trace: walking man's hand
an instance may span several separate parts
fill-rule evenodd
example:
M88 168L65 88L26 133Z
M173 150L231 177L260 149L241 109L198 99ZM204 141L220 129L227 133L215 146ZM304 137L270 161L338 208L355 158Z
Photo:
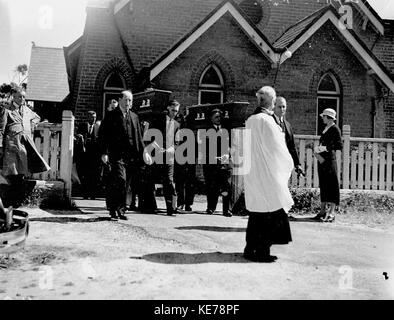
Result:
M108 157L108 155L104 154L103 154L101 158L102 162L105 164L107 164L109 160Z

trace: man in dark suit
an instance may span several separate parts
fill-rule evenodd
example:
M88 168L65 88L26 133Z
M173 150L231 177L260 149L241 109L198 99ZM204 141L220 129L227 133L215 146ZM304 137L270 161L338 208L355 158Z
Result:
M285 118L287 107L287 103L285 97L277 97L276 100L274 110L274 118L276 122L282 129L285 134L286 145L293 160L296 173L304 175L304 172L301 166L295 145L293 131L291 126L289 122Z
M187 158L186 163L175 161L175 181L177 196L177 211L180 212L184 209L185 212L191 212L195 194L196 166L196 162L197 146L195 143L195 151L194 155L191 159ZM188 117L183 115L179 113L175 119L180 123L181 127L181 132L184 130L191 130L188 125ZM187 138L185 137L179 142L180 146L188 144ZM183 155L188 157L187 153Z
M132 111L133 96L131 91L123 91L119 100L119 105L113 110L107 113L102 122L99 132L99 142L102 156L101 157L103 163L110 166L106 196L107 207L110 213L111 218L115 219L119 218L123 220L128 220L125 215L126 207L126 192L128 179L132 179L133 174L140 165L142 160L142 153L144 148L140 123L138 115Z
M180 106L179 102L175 100L170 100L167 107L167 112L159 115L152 122L149 127L149 129L157 129L162 135L162 141L157 140L153 137L151 145L161 156L156 158L161 161L156 161L160 174L162 177L164 195L166 203L167 215L172 216L177 212L177 196L174 178L175 149L179 143L178 134L180 127L180 123L174 119L179 111Z
M88 114L87 122L80 123L78 126L77 135L81 142L82 151L76 164L78 175L81 181L82 191L83 197L86 198L95 199L99 192L99 186L101 170L100 150L97 142L100 123L97 119L96 112L92 111L88 111L87 116Z
M213 214L216 209L220 194L223 198L223 215L229 217L233 216L229 208L230 201L231 181L230 151L230 130L223 125L223 112L219 109L213 109L210 118L211 123L208 129L213 129L216 134L211 136L208 131L206 162L203 166L203 171L206 188L207 198L207 214ZM216 145L216 150L211 150L210 145ZM216 139L216 141L211 141L212 139Z

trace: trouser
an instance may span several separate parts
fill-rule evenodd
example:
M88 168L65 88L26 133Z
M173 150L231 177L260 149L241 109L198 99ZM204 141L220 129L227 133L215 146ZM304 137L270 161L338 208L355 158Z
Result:
M106 190L106 203L107 207L110 212L119 211L126 211L126 199L127 181L129 180L133 170L136 171L136 166L131 163L126 161L122 159L117 159L110 162L111 169L108 178L108 182Z
M228 194L223 197L223 213L227 213L229 209L231 185L231 169L226 165L222 165L204 165L203 167L205 183L206 184L207 202L208 210L215 211L217 206L219 196L222 192L226 192Z
M175 164L175 181L177 197L177 205L180 206L186 205L187 206L193 206L195 191L194 192L195 185L195 164L189 164L179 165Z
M140 169L140 177L138 187L141 191L138 195L138 209L144 212L152 213L153 211L157 209L156 199L155 198L155 194L154 167L152 166L143 165Z
M163 185L163 191L165 199L166 204L167 212L170 213L174 212L176 210L176 206L177 196L176 189L174 181L174 164L162 164L164 165L160 165L161 175L162 173Z
M126 183L126 205L132 207L136 206L136 199L138 195L138 200L140 203L141 199L142 190L141 181L141 169L139 166L135 165L133 171L132 169Z
M90 197L94 198L98 196L100 192L101 168L101 160L96 156L89 156L87 153L82 166L79 166L78 174L80 178L81 182L82 192L83 197Z

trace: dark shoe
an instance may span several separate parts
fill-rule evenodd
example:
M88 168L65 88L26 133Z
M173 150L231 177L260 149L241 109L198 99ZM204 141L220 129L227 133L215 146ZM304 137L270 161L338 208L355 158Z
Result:
M111 220L116 220L117 222L118 218L116 212L112 211L111 210L110 215Z
M118 218L121 220L127 220L129 219L125 216L125 212L126 210L124 209L119 209L118 211L117 209Z
M177 206L177 211L183 210L184 206L185 205L181 205Z
M255 262L269 263L273 262L277 260L277 258L276 256L268 255L261 255L254 251L255 252L244 251L243 257L248 260Z
M171 209L167 209L167 216L175 216L176 210Z
M191 206L185 206L185 211L187 212L191 212L192 210Z
M213 215L215 211L210 209L207 209L206 212L206 214L211 215Z
M137 206L133 205L130 205L127 210L128 211L137 211L138 210Z
M222 214L226 217L232 217L232 212L230 211L226 212L225 212Z

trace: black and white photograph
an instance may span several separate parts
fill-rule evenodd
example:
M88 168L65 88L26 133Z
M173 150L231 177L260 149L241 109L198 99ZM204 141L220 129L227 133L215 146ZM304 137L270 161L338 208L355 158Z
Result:
M147 301L141 319L195 319L199 318L238 319L247 313L246 302L301 300L305 301L394 300L394 1L375 0L0 0L0 300L66 300Z

